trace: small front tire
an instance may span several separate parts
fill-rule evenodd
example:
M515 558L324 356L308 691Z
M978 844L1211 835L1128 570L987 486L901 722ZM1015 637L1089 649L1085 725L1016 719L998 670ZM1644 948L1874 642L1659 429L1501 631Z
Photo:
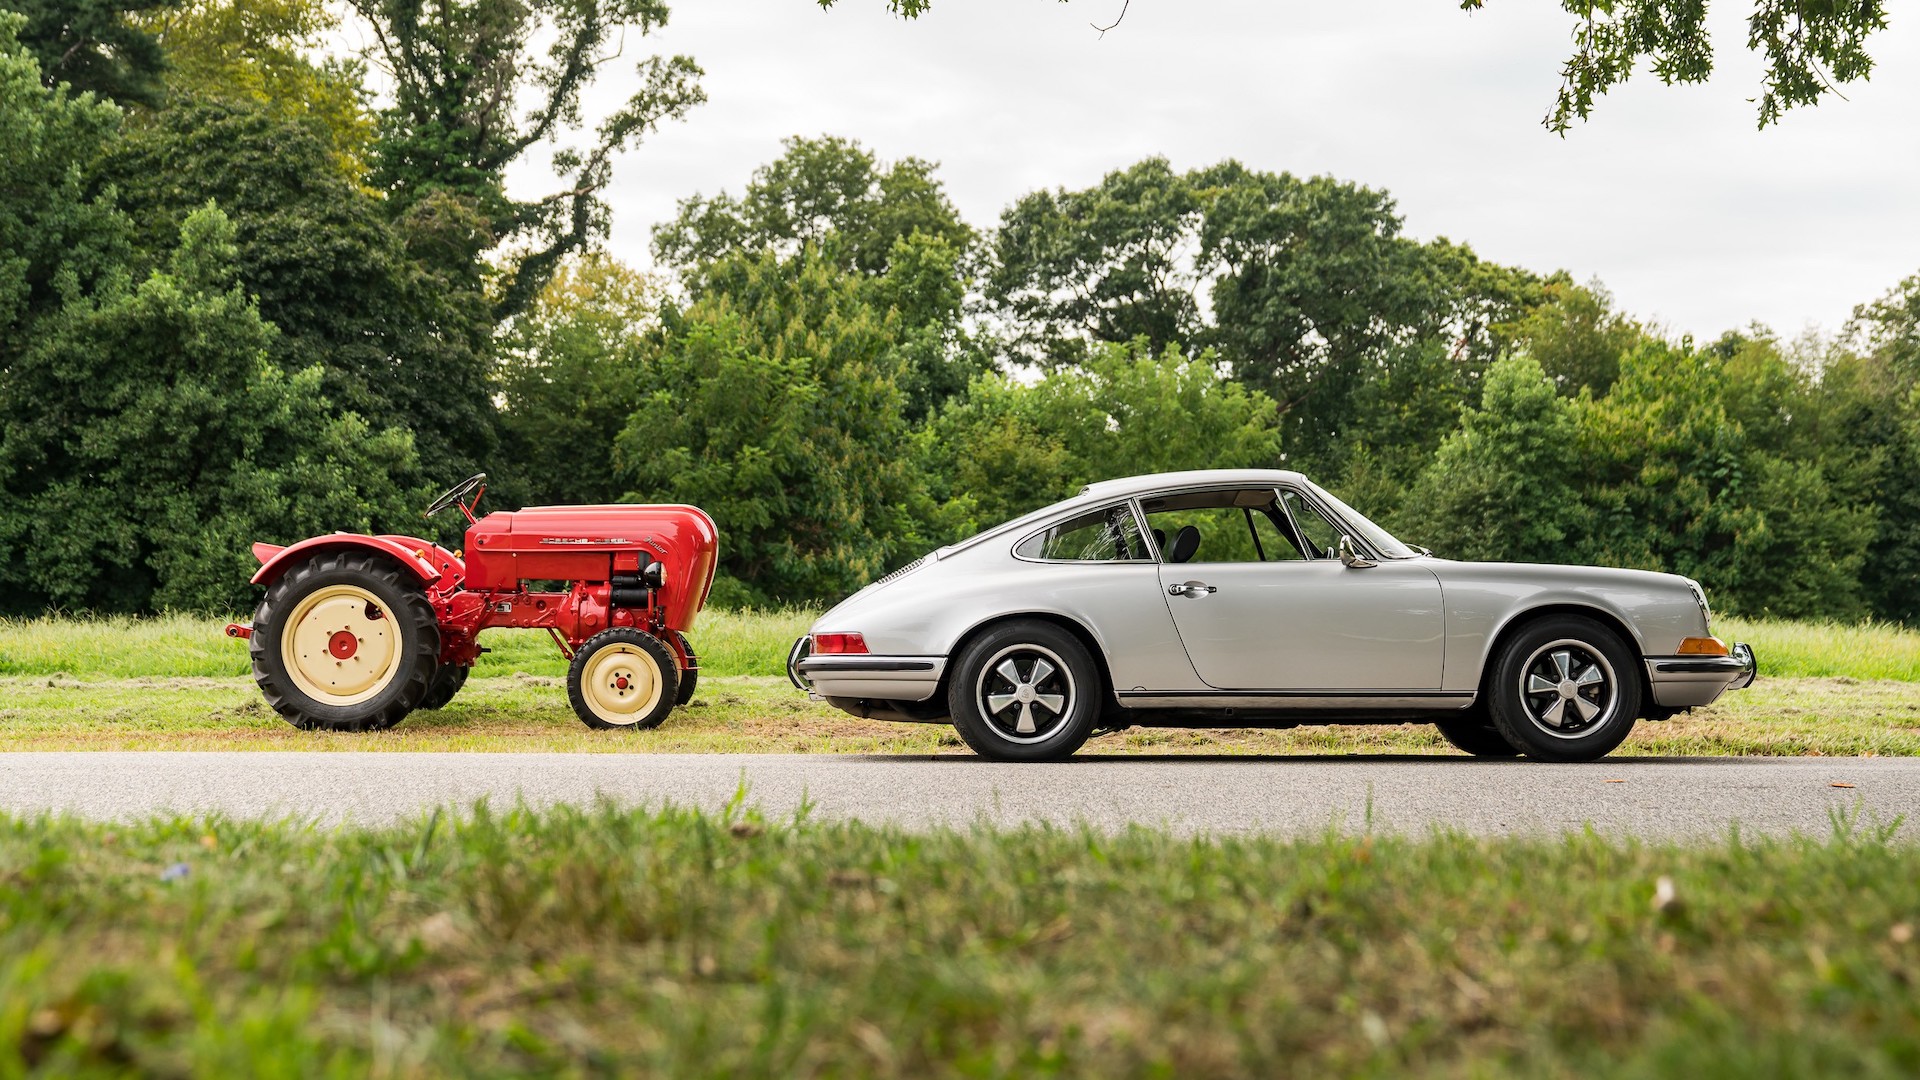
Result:
M1092 657L1078 638L1055 624L1033 620L1019 620L995 626L968 644L958 656L949 681L948 711L961 738L980 755L999 761L1053 761L1068 758L1086 742L1100 716L1105 687Z
M692 700L698 681L698 658L685 635L677 631L669 631L677 641L689 663L688 667L681 669L679 687L676 697L677 704L686 705Z
M654 636L632 628L614 628L591 637L575 653L569 668L567 695L577 715L588 727L598 729L650 729L660 725L678 702L678 668L672 649Z

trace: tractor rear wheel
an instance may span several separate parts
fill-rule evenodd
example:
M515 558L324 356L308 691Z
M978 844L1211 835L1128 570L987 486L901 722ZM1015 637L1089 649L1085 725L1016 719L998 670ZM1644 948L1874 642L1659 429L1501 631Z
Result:
M394 726L425 699L439 667L440 635L431 604L420 585L389 560L357 551L324 552L291 567L270 585L255 614L250 650L254 675L271 707L299 729L355 732L380 730Z
M653 635L631 628L614 628L599 633L582 644L571 661L568 678L569 700L580 719L592 729L656 728L676 706L678 691L678 667L672 648Z
M472 667L459 665L447 664L439 666L426 695L418 705L419 709L436 710L446 706L462 689L470 674Z

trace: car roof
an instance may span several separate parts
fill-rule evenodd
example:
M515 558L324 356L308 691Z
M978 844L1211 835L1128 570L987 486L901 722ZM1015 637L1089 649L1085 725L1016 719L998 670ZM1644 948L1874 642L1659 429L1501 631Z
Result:
M1211 484L1241 484L1270 485L1287 483L1302 484L1306 479L1295 471L1262 469L1219 469L1148 474L1097 482L1081 489L1079 495L1090 501L1113 497L1122 497L1156 491L1171 487Z

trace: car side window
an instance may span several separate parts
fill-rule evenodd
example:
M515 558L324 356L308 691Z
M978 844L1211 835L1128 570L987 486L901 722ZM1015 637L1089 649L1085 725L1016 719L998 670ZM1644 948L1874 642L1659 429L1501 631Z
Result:
M1336 558L1338 554L1338 543L1343 531L1297 492L1289 490L1283 493L1282 498L1304 542L1312 549L1308 558Z
M1127 503L1078 515L1024 540L1015 550L1016 556L1033 559L1096 562L1145 561L1151 558L1142 539L1135 516Z
M1142 505L1163 560L1172 563L1274 562L1300 559L1300 554L1275 522L1278 511L1273 488L1260 489L1220 490L1175 493L1143 499Z

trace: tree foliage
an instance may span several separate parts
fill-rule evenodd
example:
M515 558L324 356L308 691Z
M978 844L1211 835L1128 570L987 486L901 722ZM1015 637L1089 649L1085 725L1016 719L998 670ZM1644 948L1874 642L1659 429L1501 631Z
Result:
M46 320L30 349L0 377L0 408L10 418L0 442L0 583L14 612L51 606L107 611L243 605L250 601L250 542L259 539L293 540L337 528L372 529L378 521L398 522L408 507L401 489L411 469L411 438L401 429L373 430L357 417L333 415L321 395L318 369L287 375L266 358L274 333L236 283L232 225L211 207L188 216L170 264L137 284L113 275L90 295L72 294Z
M541 199L515 201L504 192L504 171L530 150L577 130L584 124L583 95L605 64L620 53L623 34L641 38L667 23L668 7L660 0L460 0L431 4L418 0L353 0L353 9L371 26L381 67L393 81L393 104L381 113L374 179L396 210L407 211L436 196L465 202L484 220L490 249L500 245L516 253L502 272L494 313L501 320L525 308L566 256L606 233L608 218L600 193L611 179L613 159L662 123L679 118L704 99L698 66L687 56L646 56L637 63L638 90L597 123L589 150L558 149L552 158L562 189Z
M6 8L26 17L16 38L36 60L47 88L69 85L75 94L91 92L99 98L125 104L157 106L160 99L167 58L155 36L129 16L164 8L172 0L7 0Z

